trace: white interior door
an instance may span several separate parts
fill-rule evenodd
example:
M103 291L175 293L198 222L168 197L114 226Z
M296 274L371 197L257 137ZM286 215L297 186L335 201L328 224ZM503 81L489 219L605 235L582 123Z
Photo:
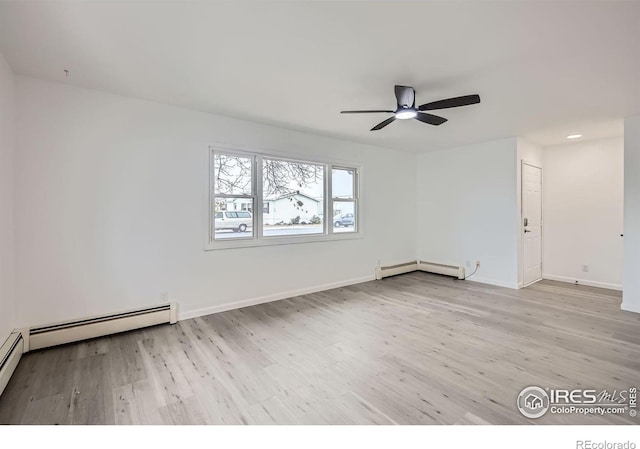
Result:
M523 280L525 286L542 278L542 169L523 162L522 169L522 229L523 267L524 269Z

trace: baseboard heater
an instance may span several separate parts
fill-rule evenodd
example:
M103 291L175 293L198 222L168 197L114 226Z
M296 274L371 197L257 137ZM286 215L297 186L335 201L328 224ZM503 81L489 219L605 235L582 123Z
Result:
M426 261L418 261L418 269L422 271L455 277L461 280L465 278L465 271L464 267L458 266L435 263L430 262Z
M14 331L0 348L0 395L1 395L9 381L13 373L16 368L24 350L24 343L22 334Z
M442 264L419 260L416 261L384 267L380 266L376 268L376 279L379 280L386 277L417 271L422 271L444 275L455 277L459 279L465 279L465 272L464 267Z
M175 303L145 308L107 315L31 328L26 333L25 351L34 350L52 346L84 340L164 323L174 324L177 320L177 308Z

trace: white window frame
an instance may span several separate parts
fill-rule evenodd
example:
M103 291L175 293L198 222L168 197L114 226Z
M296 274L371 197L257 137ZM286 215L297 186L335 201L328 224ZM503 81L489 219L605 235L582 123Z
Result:
M208 148L209 160L205 214L206 231L205 236L205 250L217 250L263 246L357 239L363 238L361 196L362 164L343 161L333 162L308 158L296 158L281 154L242 150L216 145ZM324 186L323 213L323 234L307 234L263 237L263 182L262 178L263 158L273 159L297 163L322 165L324 170L323 182ZM252 236L215 240L214 218L213 211L216 197L220 198L227 197L253 199L254 208L253 219L253 231ZM215 153L235 156L252 158L253 167L252 174L252 195L214 194L214 157ZM346 201L354 202L355 223L354 231L337 233L333 233L333 221L334 199L332 195L332 169L345 169L354 170L354 198Z
M214 161L213 157L214 153L212 149L210 152L209 177L209 207L208 234L210 242L214 242L215 229L214 210L215 198L239 198L251 201L253 199L254 209L257 204L257 200L258 192L256 179L257 169L257 161L255 156L244 152L230 150L218 151L221 155L234 156L252 159L251 182L251 194L225 194L215 193L214 176ZM246 241L256 239L256 214L252 215L252 235L235 237L233 240L237 240Z
M342 235L349 234L357 234L360 226L359 201L359 170L349 165L330 164L328 178L329 176L329 192L331 199L331 221L330 226L328 226L330 234ZM333 219L334 203L354 203L354 230L341 232L336 233L333 226ZM333 170L354 170L353 179L353 185L352 187L353 197L346 199L335 197L334 198L332 190L333 184Z

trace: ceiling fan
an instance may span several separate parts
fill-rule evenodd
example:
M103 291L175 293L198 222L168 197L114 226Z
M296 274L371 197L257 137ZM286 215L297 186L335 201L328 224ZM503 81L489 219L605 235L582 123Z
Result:
M428 103L415 107L415 91L412 87L395 85L395 94L397 101L397 106L396 110L356 110L340 111L344 114L361 113L390 113L394 115L383 121L372 128L371 131L379 130L383 128L398 119L415 119L425 123L438 126L447 121L447 119L442 117L422 112L423 111L451 108L480 103L480 97L476 94L445 99Z

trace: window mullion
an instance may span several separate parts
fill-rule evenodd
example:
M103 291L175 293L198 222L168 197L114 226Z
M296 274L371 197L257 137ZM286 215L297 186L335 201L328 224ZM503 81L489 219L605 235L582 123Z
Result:
M333 235L333 212L334 208L333 205L332 182L332 178L333 166L330 164L326 164L325 167L325 176L324 176L326 184L325 189L325 198L328 198L325 202L325 214L324 218L325 234L329 235Z
M255 206L254 215L255 237L259 240L263 238L263 223L264 219L263 208L263 158L260 154L256 155L255 170Z
M215 198L217 197L220 198L236 198L253 199L254 195L228 194L221 194L215 193L211 195Z
M353 200L357 202L359 195L359 174L358 170L354 170L353 179Z

